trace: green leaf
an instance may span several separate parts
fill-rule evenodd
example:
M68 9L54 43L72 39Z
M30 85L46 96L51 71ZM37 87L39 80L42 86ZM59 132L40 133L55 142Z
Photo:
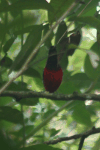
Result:
M17 91L23 91L21 90L25 91L29 91L29 89L27 87L27 83L23 82L15 81L13 83L12 82L8 88L8 90ZM23 87L23 88L22 89L22 87Z
M78 104L73 108L73 112L72 116L74 120L78 123L88 126L92 126L91 117L91 115L86 108L85 104L83 103L85 102L78 102L80 101L76 102Z
M51 129L50 132L50 137L52 137L59 133L60 132L60 128L59 130L53 129Z
M9 39L6 43L3 48L4 53L7 53L10 48L14 42L16 38L17 37L13 37Z
M0 100L0 106L3 106L8 104L12 102L12 98L10 97L1 97Z
M16 30L22 30L26 30L24 28L25 28L32 25L36 23L39 18L39 15L36 15L35 12L34 12L30 10L22 12L23 13L23 17L21 17L21 10L20 13L16 18L14 17L11 21L9 16L8 20L9 19L8 27L7 25L8 29L12 29L14 33L15 32L16 34ZM23 25L23 29L22 28L22 23Z
M39 98L24 98L20 100L19 103L23 105L29 106L33 106L37 104L39 102Z
M60 148L56 148L51 146L45 145L47 144L39 144L31 146L30 146L23 148L18 149L21 150L34 150L32 149L37 150L41 149L46 150L62 150Z
M32 60L32 62L29 64L31 67L34 66L34 67L36 70L40 71L40 70L43 71L43 68L45 67L46 64L46 61L48 56L48 51L49 49L47 50L46 46L42 46L42 47L41 46L38 52L35 57L34 60ZM41 68L40 68L41 65ZM41 69L42 68L42 69Z
M68 9L74 1L75 0L66 0L68 1L63 0L59 1L55 0L51 0L51 2L50 3L54 10L52 11L48 11L48 16L50 24L51 23L55 21Z
M56 37L55 37L55 46L58 42L60 39L62 37L61 42L63 39L67 37L67 32L66 32L67 31L67 25L66 25L65 21L63 21L58 25L58 29L57 28ZM66 32L66 33L65 33ZM63 37L62 36L63 36ZM60 45L60 44L59 45ZM58 45L57 45L58 46Z
M28 57L31 53L34 48L38 43L40 41L42 32L42 27L44 26L40 25L39 27L38 25L35 29L34 27L33 29L28 36L24 45L23 46L23 47L15 59L10 69L10 70L9 74L12 70L15 70L17 66L17 69L19 69L25 62Z
M60 93L67 94L71 94L75 91L77 90L75 84L74 86L73 81L69 80L65 81L64 83L63 80L58 90L56 90ZM65 76L65 75L64 74L64 76Z
M1 3L0 8L0 12L5 12L10 11L21 10L32 9L30 10L37 9L46 9L52 11L53 9L49 3L48 3L44 0L36 0L38 1L32 0L19 0L14 3L10 5L6 6L7 5L3 6Z
M26 33L28 33L32 31L34 29L36 29L40 27L40 25L27 25L29 26L22 28L24 29L16 29L16 31L14 31L14 33L16 36L19 35ZM44 28L44 27L43 26L43 28Z
M68 49L77 49L79 47L77 45L73 44L69 44L68 47Z
M0 119L3 120L4 120L15 123L16 124L22 124L23 116L22 118L22 113L16 109L10 108L12 107L5 106L1 106L0 109Z
M71 76L69 80L72 81L76 88L76 89L80 89L79 90L83 88L88 88L90 85L92 81L92 80L88 78L88 76L84 73L78 73L74 74L73 76Z
M55 44L57 48L58 56L58 60L63 70L65 70L68 64L68 59L66 55L68 47L68 45L67 32L66 33L67 29L67 26L65 22L63 20L59 25L57 31L55 39ZM61 36L62 38L60 41ZM59 40L59 44L58 42Z
M100 73L100 66L99 59L100 53L98 49L98 43L96 43L98 42L94 43L90 49L93 51L88 51L88 53L85 58L84 68L85 72L89 78L94 80L94 79L98 78L98 77Z
M52 32L48 38L47 38L45 42L45 47L46 45L48 49L49 49L51 45L51 41L54 35L53 30ZM44 29L43 36L45 36L45 35L50 29L49 24L45 24L47 25L44 25Z
M30 117L30 121L35 122L36 121L36 117L40 114L36 112L35 113L34 111Z
M32 77L40 78L41 80L41 75L40 74L37 70L29 67L24 73L23 71L23 75L29 76Z
M69 18L69 21L75 21L83 23L90 25L90 26L95 28L99 30L100 32L100 20L92 16L82 17L74 17L76 16Z
M52 110L48 110L43 116L44 119L48 117L50 115L55 112L55 109L50 109Z
M10 66L11 66L13 62L12 59L8 58L10 57L4 56L2 60L1 59L1 64L0 65L5 67L6 68L10 68Z

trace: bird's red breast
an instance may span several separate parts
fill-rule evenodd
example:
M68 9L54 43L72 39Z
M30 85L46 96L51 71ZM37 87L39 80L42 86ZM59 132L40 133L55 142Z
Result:
M45 89L51 93L55 92L59 87L62 81L63 73L62 69L58 63L57 55L56 50L57 49L53 46L50 47L50 48L48 57L46 67L44 68L43 77L43 81ZM52 55L53 54L55 55ZM50 56L51 55L53 56Z

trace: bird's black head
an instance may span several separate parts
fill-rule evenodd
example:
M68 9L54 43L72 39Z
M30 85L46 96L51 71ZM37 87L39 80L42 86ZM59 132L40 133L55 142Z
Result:
M49 50L49 52L47 62L46 67L51 70L58 70L58 65L59 67L58 62L57 54L56 47L55 46L51 46Z

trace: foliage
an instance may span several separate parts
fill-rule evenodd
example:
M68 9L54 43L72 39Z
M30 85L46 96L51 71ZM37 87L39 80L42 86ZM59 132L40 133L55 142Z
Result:
M50 35L41 46L31 61L26 71L22 73L22 76L13 81L7 89L8 90L20 92L21 91L35 91L39 92L44 91L43 82L43 70L45 66L49 47L52 45L56 45L58 53L59 62L63 69L63 80L61 85L57 91L57 94L71 94L75 92L82 93L86 92L95 93L99 93L100 89L100 41L93 34L94 29L98 31L98 37L99 39L100 25L100 18L99 14L96 10L99 0L92 1L86 0L82 3L82 2L77 1L75 7L71 8L67 16L59 22L57 28L53 29L52 26L62 16L64 12L70 8L75 1L76 0L64 0L60 1L56 0L51 0L50 3L45 0L0 0L0 84L0 88L13 77L16 72L24 65L34 49L50 29L52 29L52 31ZM66 102L62 101L49 100L37 97L18 99L12 96L4 96L0 98L0 140L4 148L21 150L42 149L59 150L64 149L69 150L73 149L78 150L79 140L64 141L54 145L46 145L44 141L54 140L61 137L69 136L76 133L80 133L86 131L94 126L98 126L99 122L99 110L100 106L99 102L94 102L91 100L89 105L87 102L77 100L65 106ZM89 147L88 149L98 149L100 143L99 137L95 135L96 139L94 143L94 138L88 137L84 143L83 150ZM76 33L80 33L79 39L76 43L70 41L74 34L76 39ZM70 55L71 49L73 51ZM54 112L57 116L53 115ZM89 33L91 37L88 37Z

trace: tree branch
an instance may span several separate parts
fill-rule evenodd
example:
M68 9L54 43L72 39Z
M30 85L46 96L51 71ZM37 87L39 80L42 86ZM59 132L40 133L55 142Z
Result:
M79 148L78 150L81 150L82 149L85 138L85 136L82 136L80 141Z
M95 134L100 133L100 128L97 128L93 127L92 129L80 134L77 134L72 136L59 138L55 140L47 141L43 143L50 145L48 144L56 144L63 141L73 140L74 138L74 140L80 138L85 137L86 138L91 135Z
M53 100L58 100L56 101L60 100L67 101L74 100L78 100L82 101L89 100L99 101L100 103L100 95L93 94L89 94L87 93L81 94L75 93L67 95L68 94L57 94L44 92L28 91L4 91L0 96L1 97L8 97L6 96L12 97L16 99L28 98L32 98L36 97L41 98L45 98Z

